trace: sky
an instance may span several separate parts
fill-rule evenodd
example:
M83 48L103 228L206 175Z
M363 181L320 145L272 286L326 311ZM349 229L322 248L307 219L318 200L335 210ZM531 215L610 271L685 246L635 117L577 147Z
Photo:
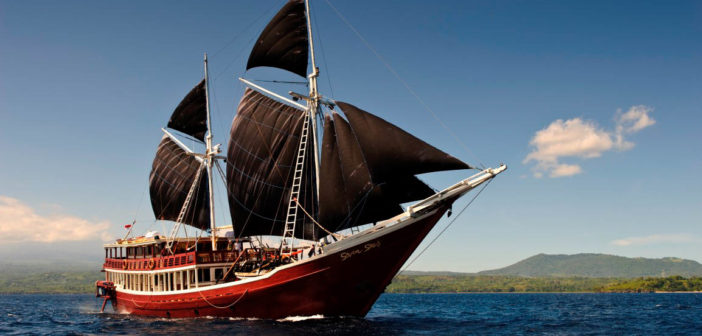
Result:
M631 257L678 257L702 261L702 45L702 3L693 1L498 1L330 1L311 1L322 95L349 102L387 120L475 166L509 166L408 269L471 272L503 267L535 254L607 253ZM174 106L203 77L202 53L209 53L214 141L224 144L243 86L235 78L296 80L296 76L269 69L244 69L253 41L284 1L0 1L0 257L18 260L77 255L100 259L102 242L125 235L124 225L136 220L135 232L166 228L155 222L148 197L148 177L156 146ZM441 189L472 174L469 170L420 176L431 185ZM423 250L453 218L441 220L417 251ZM473 198L474 192L454 205L454 216ZM215 207L226 210L226 200L221 197Z

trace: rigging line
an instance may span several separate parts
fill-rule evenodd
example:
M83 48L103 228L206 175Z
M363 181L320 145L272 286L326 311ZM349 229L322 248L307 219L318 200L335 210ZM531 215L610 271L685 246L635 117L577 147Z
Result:
M316 11L313 11L312 14L314 18L313 23L315 27L316 35L317 39L317 43L320 47L322 55L322 59L324 63L325 70L327 74L326 76L331 94L332 97L334 97L334 91L331 82L331 74L328 67L327 62L327 58L324 50L324 46L322 43L321 31L318 27L318 22L316 14Z
M146 192L151 188L148 185L144 187L144 190L141 196L141 198L137 206L137 209L134 216L132 226L131 226L129 231L125 237L124 239L127 239L129 235L132 231L134 226L135 226L137 217L138 217L140 211L145 197ZM147 168L148 166L148 162L150 161L147 161Z
M250 46L257 37L254 35L255 36L249 39L249 40L240 51L238 55L231 60L223 69L223 70L216 75L216 76L212 79L216 81L219 78L235 63L239 61L244 54L244 53L247 49L246 46ZM246 69L244 69L244 72L246 72Z
M149 188L148 185L144 187L144 191L143 192L136 211L134 215L134 223L136 223L136 219L138 215L140 210L143 203L144 198L146 193Z
M458 144L462 146L465 151L476 159L483 169L485 168L481 161L456 135L445 123L440 120L438 116L410 86L389 64L370 44L360 33L338 10L335 6L333 6L329 0L325 0L327 3L337 15L354 33L362 42L379 60L386 68L410 93L432 116L453 138Z
M246 289L239 298L230 304L225 306L217 306L209 302L206 297L202 294L202 291L198 291L198 292L205 302L209 304L211 306L218 309L226 309L231 307L238 303L248 292L248 289Z
M250 29L264 17L268 15L271 11L279 6L279 3L273 1L273 5L263 12L255 19L250 23L246 25L246 27L237 34L221 48L214 53L211 57L214 57L234 43L239 37L244 35ZM242 49L242 51L247 49L245 45Z
M447 226L442 229L439 233L409 264L408 263L400 273L405 271L435 242L462 214L477 198L487 187L494 179L490 179L487 183L485 183L481 189L477 193L461 210Z
M313 218L299 203L297 199L298 198L293 199L296 204L311 221L328 234L334 237L338 240L344 239L342 238L344 237L338 234L337 234L330 231L324 227Z

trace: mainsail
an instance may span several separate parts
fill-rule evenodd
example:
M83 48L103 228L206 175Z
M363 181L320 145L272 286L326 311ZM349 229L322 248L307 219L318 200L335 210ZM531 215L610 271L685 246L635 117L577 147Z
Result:
M200 162L193 156L187 153L168 137L164 135L159 145L152 167L149 180L152 209L156 218L164 220L177 220L187 197L189 191L194 182L199 170L203 168ZM204 174L200 174L199 182L183 217L181 222L203 230L208 229L210 225L209 208L208 181Z
M230 212L237 236L268 235L282 236L286 219L287 205L293 178L295 161L300 140L301 131L306 111L281 103L251 89L246 89L239 106L231 128L227 156L226 177ZM305 158L305 174L299 199L300 206L313 216L317 208L312 165L312 154L309 150ZM295 236L304 239L317 239L315 227L307 216L297 216Z
M402 212L400 204L424 198L434 194L433 190L413 175L444 170L471 168L467 164L441 151L388 122L354 106L343 102L336 102L348 118L348 122L338 114L333 113L333 119L327 116L325 124L322 145L322 162L320 174L320 186L319 221L322 225L335 231L376 221L389 218Z
M183 99L174 111L167 125L170 128L184 133L204 142L204 137L207 130L206 99L206 84L204 78L200 83L195 86Z
M305 4L303 0L290 0L276 15L265 28L258 39L249 57L246 69L262 66L274 67L290 71L302 77L306 77L308 61L308 34L305 10Z

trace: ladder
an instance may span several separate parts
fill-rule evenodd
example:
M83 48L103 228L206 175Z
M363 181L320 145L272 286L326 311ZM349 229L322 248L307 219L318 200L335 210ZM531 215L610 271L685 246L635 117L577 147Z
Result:
M190 202L194 194L200 178L203 167L205 161L203 161L199 167L193 182L189 190L185 200L178 216L175 224L169 236L168 242L166 248L170 251L178 231L181 225L187 211Z
M283 247L288 244L287 240L290 239L290 247L294 246L293 245L295 228L297 215L298 203L298 199L301 187L305 160L306 147L308 138L309 122L309 113L304 113L303 123L297 157L295 162L293 179L292 183L287 212L283 238L281 242L281 252L282 254Z

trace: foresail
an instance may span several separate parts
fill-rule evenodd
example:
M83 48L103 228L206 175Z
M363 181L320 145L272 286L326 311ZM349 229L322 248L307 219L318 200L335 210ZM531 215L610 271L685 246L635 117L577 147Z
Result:
M471 168L469 165L419 139L396 126L376 116L347 103L337 102L355 131L358 141L363 149L367 161L375 176L387 177L401 175L413 175L439 171Z
M226 178L231 217L237 236L270 235L282 235L284 228L295 163L305 111L276 101L254 90L246 89L231 128L227 156ZM299 203L313 217L317 211L312 164L312 151L307 151L305 167ZM295 236L304 239L316 239L316 229L311 220L298 210Z
M322 145L322 165L320 171L320 201L319 222L327 228L336 231L388 218L403 212L400 203L425 197L432 194L431 189L413 176L405 177L393 177L392 180L379 178L373 175L365 157L364 150L360 145L351 126L339 115L333 113L333 120L327 116L324 129L324 135Z
M159 145L152 167L149 180L151 201L153 211L156 219L176 221L178 217L199 169L202 169L200 162L195 158L187 153L168 137L164 136ZM208 181L203 171L193 196L181 222L203 230L210 228L209 213Z
M207 131L206 98L206 84L204 78L200 83L195 86L183 99L173 112L169 121L167 127L184 133L204 142L204 137Z
M425 198L434 194L433 190L413 175L423 173L444 170L470 168L467 164L441 151L382 119L346 103L336 102L348 119L348 122L337 113L333 113L333 118L325 117L324 135L322 143L322 164L320 170L320 185L319 222L325 227L336 231L389 218L402 212L400 204Z
M290 71L303 77L307 76L308 56L308 34L304 0L290 0L275 16L265 28L259 37L249 57L246 69L262 66L274 67Z

